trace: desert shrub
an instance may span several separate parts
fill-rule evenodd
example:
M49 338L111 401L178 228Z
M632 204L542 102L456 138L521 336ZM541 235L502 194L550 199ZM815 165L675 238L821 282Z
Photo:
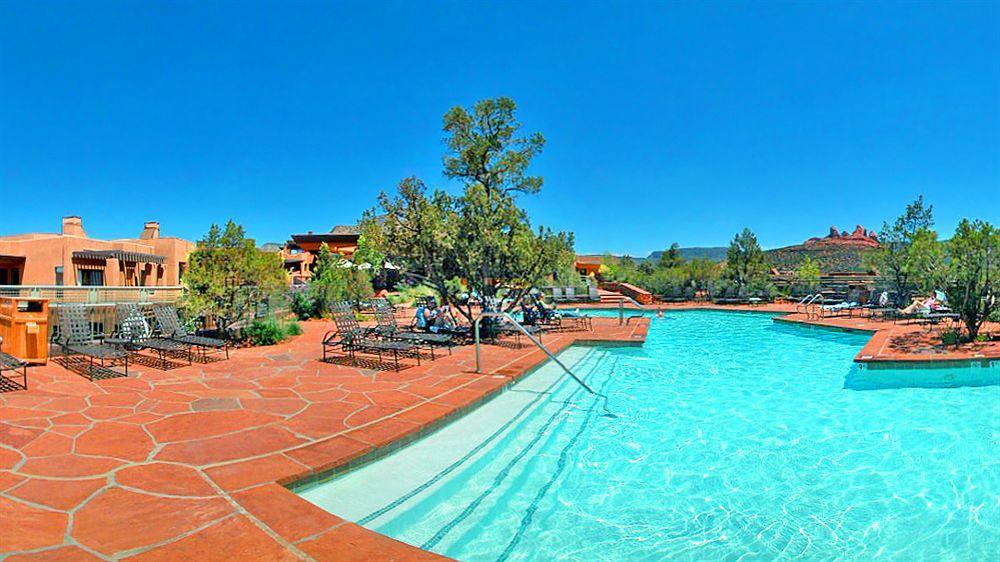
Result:
M281 319L272 316L254 321L243 333L253 346L262 346L273 345L289 337L301 334L301 328L296 321Z
M393 305L405 304L411 304L417 297L432 296L439 298L438 292L432 288L422 284L417 285L401 286L398 292L390 294L386 297Z
M306 320L310 318L318 317L322 315L322 309L318 305L323 304L321 300L317 299L307 290L302 290L293 294L292 300L290 306L291 311L296 316L298 320Z

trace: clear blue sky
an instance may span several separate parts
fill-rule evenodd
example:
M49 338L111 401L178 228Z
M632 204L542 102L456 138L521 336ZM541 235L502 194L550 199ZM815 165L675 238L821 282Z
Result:
M858 222L875 229L921 192L934 204L939 228L949 234L960 217L973 216L1000 223L1000 6L997 2L929 3L533 3L469 2L429 3L0 2L0 234L55 230L63 214L81 214L92 237L137 235L143 220L160 219L164 233L197 239L213 223L235 218L259 241L284 241L289 234L353 222L381 190L390 189L411 173L441 186L441 116L449 107L503 94L517 100L526 129L542 131L549 143L533 169L546 178L541 194L524 200L534 222L577 232L577 251L647 253L676 241L685 246L725 244L743 226L754 228L765 247L785 246L825 232L830 224L849 230Z

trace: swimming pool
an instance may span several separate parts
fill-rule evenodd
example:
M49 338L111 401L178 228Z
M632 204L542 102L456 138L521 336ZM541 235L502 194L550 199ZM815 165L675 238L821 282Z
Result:
M585 393L553 364L547 364L508 391L433 434L371 464L327 482L298 490L303 497L334 513L411 544L462 560L762 560L785 559L985 560L1000 548L1000 368L981 368L975 377L983 385L948 388L851 388L852 360L868 336L775 323L769 315L685 310L654 319L644 347L572 347L559 357L608 396L608 407L617 417L602 416L601 400Z

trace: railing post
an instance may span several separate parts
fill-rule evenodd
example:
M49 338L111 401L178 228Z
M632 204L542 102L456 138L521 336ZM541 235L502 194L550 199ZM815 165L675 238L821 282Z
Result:
M598 394L593 389L577 376L536 338L530 333L508 313L504 312L483 312L476 320L474 324L474 328L476 343L476 356L477 362L476 372L480 374L479 335L479 321L486 316L502 318L510 322L514 327L520 331L534 344L540 349L553 361L558 365L572 378L588 392L594 395Z
M482 316L477 317L474 323L475 346L476 366L476 373L481 373L480 356L480 332L479 327Z

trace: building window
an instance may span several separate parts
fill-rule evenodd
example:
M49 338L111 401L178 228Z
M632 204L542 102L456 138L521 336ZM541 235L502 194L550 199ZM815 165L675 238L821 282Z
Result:
M104 286L104 270L86 269L84 270L77 270L77 284L80 286Z
M55 266L55 285L61 286L64 285L63 266Z

